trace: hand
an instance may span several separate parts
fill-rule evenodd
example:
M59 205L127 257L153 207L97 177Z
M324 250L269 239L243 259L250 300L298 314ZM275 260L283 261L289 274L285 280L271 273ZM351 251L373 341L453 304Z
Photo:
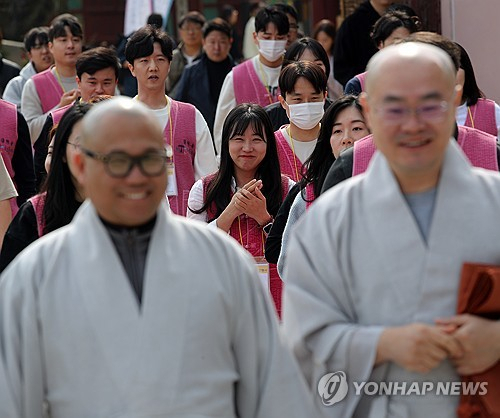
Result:
M436 324L444 329L459 342L463 351L462 355L452 357L452 361L460 375L468 375L480 373L492 367L500 358L500 321L489 320L472 315L466 314L446 318L436 320Z
M64 93L61 98L58 107L63 107L72 103L80 96L80 90L78 89L73 89Z
M256 220L261 225L265 224L271 217L267 211L266 200L265 196L261 193L262 181L258 180L257 182L250 185L252 182L249 183L239 190L236 194L235 206L248 216Z
M435 368L445 359L449 357L460 357L462 354L462 348L454 336L448 334L436 326L417 323L402 326L387 328L381 334L377 348L377 352L376 365L386 361L392 361L404 368L410 371L422 373L427 373Z

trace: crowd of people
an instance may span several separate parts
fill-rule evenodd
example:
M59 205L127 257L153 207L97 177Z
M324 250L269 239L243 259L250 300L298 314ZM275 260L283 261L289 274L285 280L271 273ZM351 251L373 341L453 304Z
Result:
M70 13L57 16L48 27L31 28L23 40L30 61L6 85L0 105L0 418L93 417L418 417L495 417L500 411L494 392L500 375L500 300L495 285L481 283L481 304L487 299L489 311L458 311L465 263L500 267L500 225L494 222L500 211L500 107L479 89L469 54L460 44L427 30L415 10L388 0L367 0L337 28L330 20L320 20L308 36L293 5L255 3L241 43L234 29L240 12L228 5L212 21L193 9L178 21L179 37L168 35L158 14L115 47L86 47L82 23ZM440 393L363 392L357 383L425 385L460 381L486 383L491 392L453 396Z

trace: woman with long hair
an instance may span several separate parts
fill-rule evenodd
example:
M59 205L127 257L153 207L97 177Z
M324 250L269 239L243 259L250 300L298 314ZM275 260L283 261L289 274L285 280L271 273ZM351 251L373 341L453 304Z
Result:
M478 86L471 60L466 50L459 44L455 42L460 51L460 66L457 77L457 81L462 87L462 100L461 104L457 109L456 115L457 125L466 126L481 130L495 136L500 139L500 106L492 100L486 99L484 94Z
M287 177L280 174L276 144L270 120L263 108L255 104L246 103L237 106L229 113L224 123L222 134L220 167L218 171L197 181L193 186L189 195L187 217L203 221L228 233L255 257L261 271L265 271L266 267L263 263L265 238L284 198L293 184ZM269 287L279 314L281 310L281 280L277 274L276 265L269 265L268 269L269 273Z
M0 256L0 271L4 270L7 266L21 251L38 238L69 223L85 198L82 188L74 177L71 155L77 152L82 119L92 105L84 103L75 103L63 116L57 128L55 135L49 173L40 194L34 196L23 204L12 221L6 233Z
M266 242L266 257L269 262L270 256L277 260L279 255L278 272L282 271L288 238L292 226L297 221L320 193L326 176L332 164L342 151L353 146L354 142L366 136L370 133L368 129L357 96L348 95L340 98L331 105L323 117L318 141L314 150L302 168L302 178L287 197L278 214L277 219Z

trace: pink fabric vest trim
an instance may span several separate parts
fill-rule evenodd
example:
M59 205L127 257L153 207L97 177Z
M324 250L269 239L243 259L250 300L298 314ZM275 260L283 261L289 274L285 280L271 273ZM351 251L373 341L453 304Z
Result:
M243 215L233 222L229 231L229 235L239 242L253 257L260 257L264 256L264 242L265 238L262 229L254 219ZM276 264L269 263L270 275L270 292L273 299L278 316L281 317L281 305L283 286L283 282L278 273ZM282 194L284 199L288 193L289 187L289 178L282 174L281 179ZM215 177L217 172L203 178L203 183L204 201L206 198L207 190L210 183ZM216 217L216 208L213 203L207 212L209 220ZM240 226L241 228L241 234L242 242L240 242Z
M495 102L491 100L487 99L478 99L477 103L469 108L470 112L468 110L465 126L474 128L488 133L496 137L498 133L496 121L495 106ZM470 116L472 113L472 121Z
M302 165L301 161L294 155L293 151L281 130L276 130L275 135L276 143L280 168L282 174L287 176L291 179L296 182L300 180ZM297 167L297 172L295 166L295 162Z
M173 160L175 167L175 173L177 184L177 196L170 196L168 197L171 210L175 213L182 216L186 216L188 198L189 192L195 181L194 164L196 149L196 117L195 108L193 105L176 101L171 99L170 117L164 131L165 139L165 144L170 145L172 141ZM172 123L172 134L173 138L170 138L170 127Z
M356 75L356 77L359 81L360 83L361 91L364 92L365 90L365 81L367 72L366 72Z
M464 126L458 126L458 143L466 155L474 166L483 168L494 171L498 171L499 169L497 157L497 146L496 135L494 136L480 130Z
M373 136L369 134L368 136L359 140L354 143L353 162L353 170L352 175L354 176L364 172L366 170L371 159L376 150L373 140Z
M313 203L316 198L315 194L314 193L314 184L312 183L308 183L306 186L305 194L306 200L306 210L309 209L310 205Z
M45 203L46 197L46 192L42 193L34 196L29 199L33 207L36 216L38 235L40 237L44 235L43 231L45 226L43 219L43 211Z
M73 103L70 104L60 108L56 109L52 112L51 113L53 121L53 126L57 125L60 121L62 117L71 106L73 106Z
M459 125L457 142L473 166L483 168L494 171L498 171L497 148L496 137L479 130ZM354 143L353 166L353 176L363 173L366 170L371 159L376 150L372 134Z
M16 105L0 99L0 153L8 173L14 183L15 172L12 166L12 160L17 142L18 138L17 123L17 110ZM16 198L10 198L10 202L12 213L14 217L18 210L17 202Z
M32 78L36 88L41 104L43 113L47 112L58 104L61 98L64 93L62 88L54 75L51 71L51 68L50 68L40 73L36 74Z
M261 81L256 72L253 64L253 60L250 59L240 64L233 68L233 82L235 98L237 104L246 103L255 103L264 107L272 103L277 101L278 92L275 99L268 91Z

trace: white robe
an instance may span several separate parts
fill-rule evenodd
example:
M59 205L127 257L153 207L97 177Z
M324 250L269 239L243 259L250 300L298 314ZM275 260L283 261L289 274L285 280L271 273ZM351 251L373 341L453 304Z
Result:
M500 174L471 167L455 143L451 141L447 149L439 183L427 243L423 240L415 219L385 158L380 153L375 156L366 174L347 180L319 198L293 229L284 275L286 283L284 301L284 332L318 401L316 386L320 378L328 372L346 371L350 391L346 399L330 407L322 407L326 417L352 417L455 417L459 396L356 396L352 382L374 381L401 382L427 381L434 382L461 381L448 360L426 375L409 372L391 362L373 368L379 336L385 326L395 326L417 322L432 324L437 317L445 317L455 314L461 265L466 261L500 264Z
M274 312L262 289L253 261L236 242L202 224L168 214L164 203L158 214L147 255L142 303L140 307L109 235L90 203L84 203L69 225L38 240L11 264L0 279L0 360L4 361L9 389L0 394L0 405L7 405L11 394L19 414L12 412L12 417L37 418L41 416L42 402L48 402L52 418L151 418L300 417L313 416L310 396L292 355L280 340Z

